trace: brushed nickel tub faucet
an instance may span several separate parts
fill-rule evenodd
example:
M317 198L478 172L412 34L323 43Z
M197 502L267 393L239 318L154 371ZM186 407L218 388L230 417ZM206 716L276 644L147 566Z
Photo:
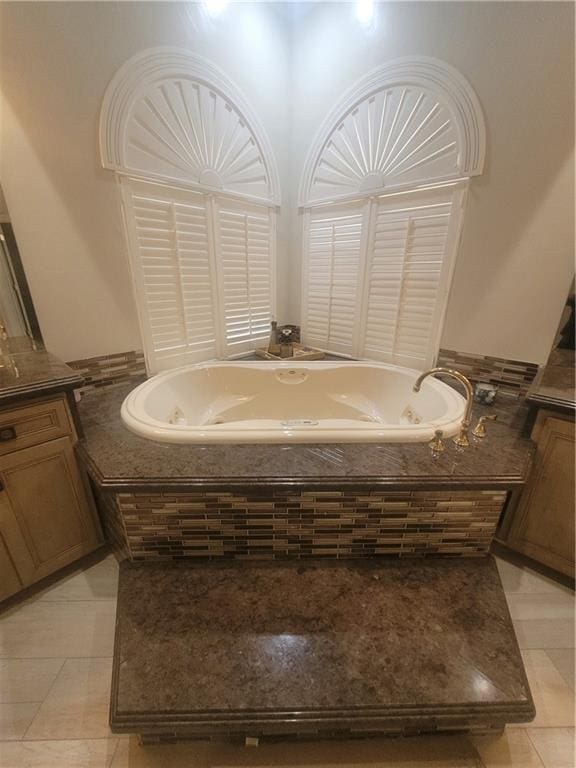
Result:
M469 446L468 431L471 420L471 414L473 402L473 388L471 383L468 378L456 370L440 367L435 367L421 374L414 383L413 388L413 392L419 392L424 379L431 375L440 374L454 378L464 386L466 391L466 405L463 419L461 425L460 431L457 437L453 438L453 442L458 446L464 448Z

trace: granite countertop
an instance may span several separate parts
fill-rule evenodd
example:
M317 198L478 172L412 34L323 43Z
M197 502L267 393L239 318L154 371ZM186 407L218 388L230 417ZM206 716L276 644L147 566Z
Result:
M556 349L551 354L542 376L528 395L528 400L537 404L563 406L570 410L576 409L575 375L575 354L573 350L565 349Z
M301 563L192 565L157 563L121 563L112 691L111 724L115 732L222 733L301 732L306 729L374 729L398 726L440 727L442 723L462 728L485 719L489 724L532 720L534 708L501 584L492 557L478 559Z
M83 382L82 377L75 371L43 347L27 338L17 338L8 340L5 344L5 351L0 356L0 405L12 403L24 398L47 394L57 391L65 391L81 386Z
M307 444L177 445L149 441L130 432L121 422L120 407L123 399L138 382L86 394L78 405L85 436L78 446L79 456L100 486L118 491L180 489L226 485L238 488L256 483L279 486L297 482L318 488L324 483L333 486L335 479L342 486L352 487L368 482L382 488L406 487L410 483L429 488L453 487L455 481L468 488L511 488L525 482L531 465L534 447L526 433L527 406L518 400L501 395L494 406L474 406L473 423L482 414L498 414L498 421L488 424L488 436L483 440L472 438L469 449L460 450L448 439L445 452L435 459L426 443Z

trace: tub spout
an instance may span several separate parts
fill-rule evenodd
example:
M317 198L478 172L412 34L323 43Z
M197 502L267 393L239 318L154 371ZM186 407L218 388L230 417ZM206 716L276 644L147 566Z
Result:
M435 367L421 374L416 380L413 386L413 392L419 392L424 379L431 375L441 374L450 377L454 378L462 384L466 391L466 405L464 415L462 421L459 435L454 438L454 443L460 447L469 447L468 431L471 420L471 414L473 402L473 388L468 378L458 371L441 367Z

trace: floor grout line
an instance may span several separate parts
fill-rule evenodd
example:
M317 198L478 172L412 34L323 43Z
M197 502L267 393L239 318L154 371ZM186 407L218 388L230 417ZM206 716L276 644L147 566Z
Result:
M42 706L50 694L66 663L67 658L63 658L62 663L59 669L47 691L45 696L29 724L20 740L25 742L28 732L34 723Z
M0 662L7 661L45 661L62 659L62 656L47 657L25 656L27 657L0 656ZM65 657L65 660L70 659L75 659L79 660L84 659L113 659L113 654L108 655L88 656L75 656Z
M542 764L543 768L546 768L546 764L545 759L541 754L536 744L531 737L530 732L528 732L528 738L531 745L534 750ZM553 728L566 728L561 726L557 726ZM554 726L550 726L551 729Z

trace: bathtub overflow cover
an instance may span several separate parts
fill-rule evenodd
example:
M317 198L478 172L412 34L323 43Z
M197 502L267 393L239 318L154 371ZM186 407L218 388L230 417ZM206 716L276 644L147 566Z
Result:
M295 419L291 420L281 421L281 425L288 427L311 426L316 426L319 422L314 420L308 419Z

